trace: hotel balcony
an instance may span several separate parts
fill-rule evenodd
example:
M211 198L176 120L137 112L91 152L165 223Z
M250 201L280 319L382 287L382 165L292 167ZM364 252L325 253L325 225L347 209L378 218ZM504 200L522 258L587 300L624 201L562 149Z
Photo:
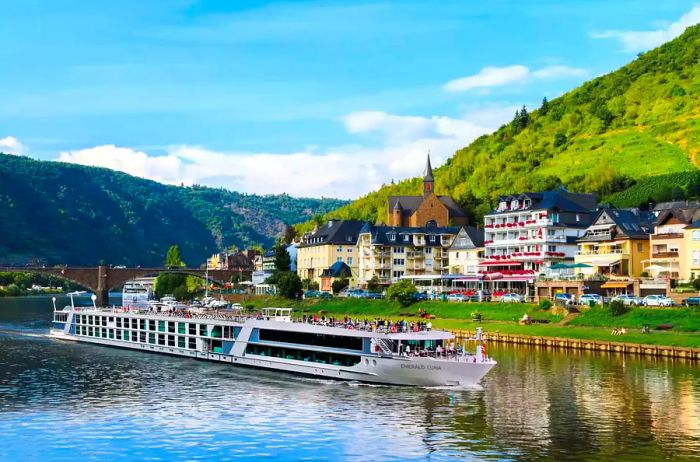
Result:
M651 237L652 240L676 239L681 239L684 237L683 233L662 233L658 234L652 234Z
M413 251L409 251L411 252L407 252L407 258L421 259L425 258L425 256L423 252Z
M601 249L597 250L587 250L577 251L575 255L584 256L593 256L598 255L602 256L609 255L628 255L629 253L620 249Z
M664 252L656 252L652 253L651 258L654 259L674 259L679 257L679 252L677 251L666 251Z

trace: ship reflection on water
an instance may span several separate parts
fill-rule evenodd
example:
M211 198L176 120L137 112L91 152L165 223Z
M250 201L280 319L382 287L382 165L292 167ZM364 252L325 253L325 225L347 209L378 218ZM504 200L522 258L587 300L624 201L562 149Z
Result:
M325 381L263 371L91 345L58 342L36 335L47 329L51 309L20 315L3 300L0 304L0 460L45 459L141 460L146 458L224 460L240 457L325 460L349 459L376 460L528 459L581 460L687 458L700 457L700 367L684 361L598 355L586 352L539 350L513 346L490 346L490 353L500 362L483 381L483 389L455 390L389 387Z

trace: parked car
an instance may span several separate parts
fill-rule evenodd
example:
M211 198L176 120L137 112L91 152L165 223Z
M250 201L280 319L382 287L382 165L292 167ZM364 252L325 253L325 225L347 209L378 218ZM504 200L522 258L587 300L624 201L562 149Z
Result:
M554 297L554 302L559 304L570 305L575 304L576 300L575 296L574 294L566 293L557 293Z
M700 296L695 296L697 297L688 297L686 300L685 298L684 304L687 306L700 306Z
M366 292L364 298L373 299L382 299L383 297L382 293L376 292Z
M428 296L426 293L416 292L412 295L413 300L419 301L423 301L428 300Z
M588 305L592 302L595 304L603 304L603 299L601 295L597 294L582 294L579 298L579 305Z
M624 305L631 306L638 306L642 305L643 301L640 297L635 297L634 295L626 294L621 294L615 296L611 298L611 302L614 301L621 301Z
M455 293L447 295L447 301L450 302L464 302L469 301L469 296L465 295L461 293Z
M506 293L508 294L504 294L501 298L501 301L507 303L521 303L525 301L523 296L520 295L515 293Z
M669 298L663 295L650 295L643 298L643 305L648 306L673 306L673 301Z

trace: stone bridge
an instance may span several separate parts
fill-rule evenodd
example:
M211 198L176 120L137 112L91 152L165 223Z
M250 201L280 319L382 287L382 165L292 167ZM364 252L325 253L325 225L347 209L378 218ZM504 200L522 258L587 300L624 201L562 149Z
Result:
M0 267L0 272L25 272L51 274L74 282L94 292L97 297L96 303L100 306L107 306L109 291L121 286L126 282L138 277L153 276L163 273L194 275L203 278L207 277L205 269L144 267L134 268L111 268L107 266L89 267L38 267L28 266L26 267ZM232 276L237 275L242 278L245 274L246 270L242 268L234 269L208 269L208 281L220 284L230 281Z

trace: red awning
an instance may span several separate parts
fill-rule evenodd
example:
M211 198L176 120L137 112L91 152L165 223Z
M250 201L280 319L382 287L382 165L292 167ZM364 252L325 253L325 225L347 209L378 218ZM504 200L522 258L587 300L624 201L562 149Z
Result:
M522 262L510 261L498 261L494 260L492 261L486 261L479 263L479 266L515 266L522 265Z
M517 276L515 277L503 277L505 278L498 280L500 281L507 282L505 281L512 282L533 282L534 280L534 276L532 277L527 277Z

